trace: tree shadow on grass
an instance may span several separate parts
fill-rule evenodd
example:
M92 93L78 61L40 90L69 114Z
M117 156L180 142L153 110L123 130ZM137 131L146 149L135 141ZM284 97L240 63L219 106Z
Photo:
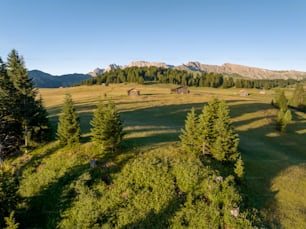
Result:
M38 166L44 158L45 158L52 155L54 153L59 149L61 148L60 144L57 142L52 142L44 146L46 149L41 153L34 154L33 156L29 155L30 154L25 154L23 159L22 160L22 166L21 164L20 169L21 173L23 171L30 166L36 165Z
M273 123L273 116L268 111L274 108L269 104L255 101L241 100L229 100L232 117L237 118L242 115L250 114L250 118L234 123L240 137L240 144L239 149L245 162L245 170L246 172L244 194L247 198L249 207L254 207L260 210L266 209L269 206L277 204L276 192L271 191L271 184L274 178L290 166L301 164L306 157L305 152L305 147L302 147L306 131L306 126L302 116L294 114L295 123L288 125L288 134L278 134ZM136 147L164 142L178 141L178 134L170 131L178 131L184 126L184 122L186 115L192 107L195 107L197 113L200 113L205 103L192 103L190 104L168 105L137 109L124 111L120 113L126 127L137 126L138 128L127 130L130 137L124 140L128 146ZM125 162L110 168L107 173L104 167L101 173L112 174L119 172ZM260 121L260 119L265 119L260 126L252 126L251 128L240 130L238 127ZM84 118L83 127L93 114L90 112L81 112L81 119ZM277 227L281 225L277 215L266 226ZM266 114L261 117L256 117L257 111L262 111ZM100 167L106 166L107 161L101 161ZM87 133L89 130L87 122L87 129L83 129L83 133ZM141 129L145 134L140 137ZM158 132L161 126L164 132ZM130 225L131 229L136 226ZM300 133L296 134L299 129ZM109 161L116 160L114 158ZM271 211L271 215L275 214Z
M169 228L170 224L169 220L173 217L176 212L181 208L185 200L185 198L181 199L175 198L170 201L169 201L168 205L158 212L157 213L152 210L142 219L136 222L123 226L122 229L133 229L144 228L142 229L149 228L154 228L158 229Z
M19 210L17 216L18 220L21 224L21 228L56 228L57 224L59 221L61 212L65 211L70 205L73 198L67 190L69 190L68 186L87 170L88 170L88 164L84 165L79 165L74 167L69 170L61 177L54 182L50 184L46 187L40 192L36 195L26 200L26 208Z
M298 166L305 162L306 156L305 147L300 147L305 138L305 134L297 134L298 129L306 130L306 124L301 117L294 118L294 123L288 125L287 133L281 134L276 129L276 115L267 115L269 116L255 117L233 123L237 127L240 140L239 151L242 152L242 156L245 164L245 178L243 191L249 206L266 212L267 227L278 228L283 227L280 217L275 211L278 201L276 198L278 191L272 191L272 185L273 179L277 177L283 171L292 166ZM235 105L231 107L237 116L239 111L242 111L242 114L273 108L270 104L245 104L243 105ZM259 120L262 119L262 125L258 126L254 126L244 129L238 129L244 125L248 125ZM293 117L297 116L294 113Z

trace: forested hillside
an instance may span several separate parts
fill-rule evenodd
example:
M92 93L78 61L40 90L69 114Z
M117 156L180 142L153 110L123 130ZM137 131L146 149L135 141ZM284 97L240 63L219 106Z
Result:
M97 84L99 85L103 83L107 85L111 83L121 83L130 82L142 84L147 81L167 84L168 83L182 85L199 87L228 88L234 87L239 88L264 88L266 89L278 87L285 87L297 83L297 81L293 79L286 80L282 79L269 80L267 79L258 80L252 79L245 79L238 75L235 78L230 75L225 76L219 73L205 72L200 73L187 71L168 68L161 68L150 66L152 67L130 67L122 69L117 69L103 73L103 74L93 78L91 78L77 85L92 85Z
M29 78L31 78L36 87L41 88L49 88L66 87L80 82L90 78L92 76L85 74L78 74L76 73L72 74L68 74L56 76L37 70L32 70L28 72Z

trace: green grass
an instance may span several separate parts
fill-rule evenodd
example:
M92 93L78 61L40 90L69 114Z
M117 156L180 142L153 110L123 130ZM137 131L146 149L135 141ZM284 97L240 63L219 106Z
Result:
M303 193L306 187L306 147L305 143L306 135L306 114L299 112L294 112L294 120L289 124L287 133L283 134L278 133L275 128L276 110L270 104L275 92L271 90L264 95L260 95L257 89L248 90L251 95L247 97L239 96L239 89L191 88L191 95L180 95L170 94L171 85L122 85L98 86L52 89L40 89L51 119L55 125L62 105L65 93L71 93L80 117L83 140L84 143L89 139L90 125L89 125L95 105L100 99L111 99L116 103L124 123L126 133L124 143L126 147L135 148L141 153L149 149L157 149L162 150L175 143L179 140L178 136L183 125L187 112L194 106L199 113L205 103L215 96L227 101L230 107L233 124L240 137L240 147L245 165L246 174L245 181L245 190L249 204L259 209L272 228L298 228L306 224L306 197ZM138 97L127 97L127 90L134 87L138 88L142 94ZM119 158L117 163L128 159ZM290 96L291 91L285 93Z

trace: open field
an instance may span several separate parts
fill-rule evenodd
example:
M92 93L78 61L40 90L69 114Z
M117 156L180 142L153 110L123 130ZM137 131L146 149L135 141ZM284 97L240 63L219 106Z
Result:
M302 228L306 223L306 198L304 194L306 189L306 114L294 111L293 120L289 126L286 134L281 134L275 130L275 121L277 110L270 105L274 91L269 91L264 95L259 94L258 90L247 90L252 94L247 97L239 96L239 89L191 88L191 94L187 95L170 94L171 85L129 85L92 86L52 89L39 89L54 125L55 125L66 93L70 93L75 102L76 108L80 117L83 140L85 143L89 138L90 122L95 105L99 100L112 99L116 104L124 122L126 135L124 142L128 147L135 147L142 151L158 148L164 148L170 144L174 144L179 140L178 136L183 125L187 113L193 106L199 112L207 101L216 96L227 101L230 107L233 124L240 137L240 148L245 164L246 174L245 183L247 198L250 205L259 208L272 228ZM138 88L142 94L138 97L127 97L127 90L133 87ZM285 93L290 96L291 91Z

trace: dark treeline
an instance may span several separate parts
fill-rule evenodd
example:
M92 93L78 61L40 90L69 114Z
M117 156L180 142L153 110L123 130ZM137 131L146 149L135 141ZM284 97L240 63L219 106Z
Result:
M48 113L44 107L42 98L37 98L37 91L32 80L28 77L28 73L22 56L20 56L16 50L12 50L7 59L7 62L3 62L0 57L0 159L4 158L11 153L18 152L21 147L27 147L47 141L52 137L52 129L47 117Z
M221 74L217 73L208 72L198 73L189 72L184 70L160 68L152 66L150 67L132 67L121 69L116 69L102 74L96 77L84 81L77 85L85 85L104 84L108 85L110 83L126 83L124 82L137 83L142 84L147 81L151 81L161 83L169 83L181 85L201 87L207 87L220 88L218 87L229 88L233 87L240 88L257 88L259 89L264 88L266 89L278 87L285 87L289 85L296 84L297 82L296 80L292 79L285 80L281 79L270 80L264 79L260 80L246 79L241 79L230 76L225 76Z

